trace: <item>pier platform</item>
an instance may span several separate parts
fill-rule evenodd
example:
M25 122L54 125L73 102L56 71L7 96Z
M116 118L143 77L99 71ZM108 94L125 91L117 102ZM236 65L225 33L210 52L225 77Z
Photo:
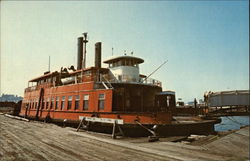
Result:
M146 137L138 138L119 137L116 139L112 139L109 135L84 131L76 132L76 129L68 127L64 128L56 125L35 121L31 121L27 122L10 118L0 114L0 160L8 161L15 160L23 160L27 161L32 160L93 160L122 160L126 161L157 160L208 160L249 160L249 125L239 130L213 135L203 136L196 140L191 142L182 140L187 136L179 137L179 140L173 137L163 138L156 142L148 142Z

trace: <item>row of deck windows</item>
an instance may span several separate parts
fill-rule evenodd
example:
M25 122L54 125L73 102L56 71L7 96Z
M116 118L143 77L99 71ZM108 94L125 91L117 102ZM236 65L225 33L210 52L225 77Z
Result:
M60 97L58 96L49 98L49 97L44 99L41 103L42 103L41 108L44 109L52 109L54 108L56 110L69 110L73 109L75 110L79 110L80 106L80 97L79 95L75 95L74 98L74 108L72 103L73 99L73 96L68 96L67 99L67 108L66 105L66 96L61 96L61 105L59 108ZM98 105L98 109L100 110L104 109L105 99L105 94L99 94ZM82 106L83 104L83 110L88 110L89 108L89 96L88 94L81 96L83 97L82 102L83 100ZM32 109L36 109L38 106L38 101L37 99L35 100L30 100L27 104L26 102L26 107Z
M127 60L123 60L115 61L111 63L109 63L109 67L112 68L112 67L125 66L131 66L138 67L138 63L136 62L132 59L131 60L129 59L125 59Z

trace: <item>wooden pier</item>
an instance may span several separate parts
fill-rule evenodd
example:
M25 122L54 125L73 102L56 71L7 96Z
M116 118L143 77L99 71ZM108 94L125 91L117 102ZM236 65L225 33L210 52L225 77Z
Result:
M77 132L75 128L63 128L59 126L36 121L32 121L28 122L14 119L0 115L0 160L63 160L123 160L127 161L156 160L222 160L249 160L249 127L246 127L227 135L211 135L207 136L201 140L195 141L187 144L185 141L179 142L172 142L173 138L160 138L160 141L156 142L148 142L146 138L126 138L122 137L114 140L108 135L97 133L83 131Z

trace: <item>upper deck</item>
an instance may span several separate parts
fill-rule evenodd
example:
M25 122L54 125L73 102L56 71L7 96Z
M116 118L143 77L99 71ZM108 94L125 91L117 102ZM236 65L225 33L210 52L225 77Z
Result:
M97 75L102 74L104 74L108 72L108 69L106 68L101 68L91 67L89 68L81 69L79 70L75 70L71 72L69 72L67 68L61 68L61 70L59 73L58 71L52 72L48 72L41 76L30 80L28 83L28 88L25 89L25 92L41 89L39 88L46 88L62 86L81 83L95 82L99 81L100 77Z
M64 86L73 84L86 83L92 82L93 83L102 83L104 87L106 83L129 83L134 84L156 86L161 87L161 82L157 80L148 77L144 75L140 74L139 68L139 64L144 63L144 60L140 58L131 55L131 56L126 55L113 57L108 59L102 62L108 64L108 68L101 68L101 42L95 43L95 66L86 68L85 66L86 62L86 43L88 42L86 32L83 37L78 38L78 52L77 69L76 71L73 65L69 68L61 68L60 71L50 72L45 72L44 75L38 77L33 79L28 82L28 88L25 89L25 92L33 91L34 90L38 90L41 88L49 88L53 87ZM82 49L84 45L84 50Z
M143 59L133 56L124 55L122 56L118 56L110 58L104 61L104 63L108 64L109 74L108 78L107 79L112 83L132 83L154 85L162 87L161 86L161 82L155 79L149 78L147 76L140 74L140 71L139 64L141 64L145 61Z
M65 72L66 70L62 72L55 71L55 72L46 73L43 75L30 80L28 83L28 87L25 90L25 92L29 92L31 91L38 90L41 88L47 88L63 86L75 84L93 82L100 83L104 82L105 83L128 83L141 85L144 84L144 85L157 86L161 87L162 85L160 81L150 78L149 78L145 80L146 76L139 73L138 80L132 79L130 74L122 74L118 75L119 79L114 78L114 76L111 72L111 70L107 68L103 68L99 69L94 67L91 67L86 69L73 71L74 72Z

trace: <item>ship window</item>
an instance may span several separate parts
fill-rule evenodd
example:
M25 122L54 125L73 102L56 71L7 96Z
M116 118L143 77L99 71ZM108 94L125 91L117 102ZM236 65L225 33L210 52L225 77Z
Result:
M33 109L34 107L34 100L30 100L29 103L29 108Z
M121 65L124 66L125 66L125 60L121 60Z
M42 109L44 109L45 105L45 100L43 98L42 103Z
M47 110L49 106L49 104L50 98L47 98L46 107Z
M30 108L33 108L31 109L35 108L35 100L32 101L32 99L30 103Z
M68 107L67 105L68 109L67 107L68 110L71 109L72 105L72 96L68 96Z
M129 66L132 66L132 60L129 60Z
M55 109L58 109L59 105L59 97L57 95L56 100Z
M122 62L120 61L122 60L118 61L118 66L121 66Z
M114 67L117 67L118 66L118 62L114 62Z
M37 98L35 105L36 110L38 106L38 100Z
M135 66L135 64L134 60L131 60L131 66Z
M84 95L83 100L83 108L84 110L88 110L89 102L89 95Z
M65 105L65 96L62 96L61 106L61 110L63 110Z
M79 95L76 95L75 98L75 110L78 110L79 108Z
M50 109L53 109L54 107L54 97L51 97L51 104Z
M129 60L125 60L125 65L128 66L129 66Z
M122 79L122 75L118 75L118 80L121 81Z
M105 99L105 94L99 94L98 107L99 110L103 110L104 109Z

